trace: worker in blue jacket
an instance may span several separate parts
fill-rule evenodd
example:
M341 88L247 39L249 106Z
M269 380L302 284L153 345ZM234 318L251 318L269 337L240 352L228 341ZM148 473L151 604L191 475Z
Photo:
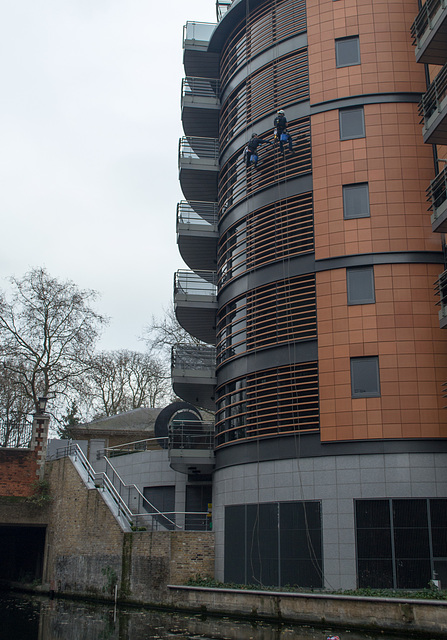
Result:
M245 149L246 167L252 166L257 167L259 156L257 150L259 145L266 144L272 144L270 141L264 140L258 137L257 133L253 133L253 134Z
M287 121L284 110L279 110L274 120L274 133L275 137L279 142L281 152L284 152L284 143L288 144L288 148L291 153L294 153L293 147L293 143L292 138L287 129Z

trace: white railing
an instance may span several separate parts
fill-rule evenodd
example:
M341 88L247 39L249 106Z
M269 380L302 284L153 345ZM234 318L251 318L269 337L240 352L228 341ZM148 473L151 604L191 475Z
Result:
M81 475L86 481L97 489L103 491L105 500L113 511L119 522L124 523L125 527L134 530L165 530L182 529L171 517L176 515L172 512L164 513L160 511L146 499L136 485L125 483L108 459L104 458L106 465L106 472L96 472L87 459L80 447L76 443L62 449L58 449L54 458L70 457Z

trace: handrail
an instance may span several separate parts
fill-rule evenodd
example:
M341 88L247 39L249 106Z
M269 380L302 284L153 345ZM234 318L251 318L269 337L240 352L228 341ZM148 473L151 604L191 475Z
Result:
M181 91L182 105L184 96L191 95L192 97L211 98L219 99L219 79L187 76L182 79Z
M217 296L217 275L216 271L209 271L201 270L195 271L180 269L174 275L174 295L182 293L192 295L199 295L211 297Z
M159 441L167 438L167 436L163 436L161 437L155 437L121 444L110 447L106 447L103 451L98 451L97 458L99 459L108 455L113 457L125 454L150 450L154 450L149 446L148 448L148 443L159 443Z
M216 16L218 21L220 21L224 16L227 12L231 6L233 0L216 0Z
M180 201L177 205L177 229L180 224L200 224L210 226L217 226L218 218L218 207L216 202L184 201Z
M440 8L445 8L447 5L445 0L427 0L422 6L418 14L411 27L411 33L413 40L413 45L418 45L421 39L427 30L432 28L433 20Z
M115 504L118 510L117 515L123 517L131 529L135 529L136 525L147 524L150 517L151 528L158 528L157 524L163 524L154 517L163 519L166 529L168 525L173 528L181 529L182 528L178 525L145 498L136 485L132 484L126 485L119 474L110 462L108 458L104 457L106 464L106 472L96 472L93 468L78 444L71 444L66 447L57 450L55 458L58 459L64 457L73 457L74 461L79 463L85 472L87 476L88 481L95 485L96 488L107 492L108 496ZM137 501L137 512L132 511L129 506L131 492L136 493ZM128 502L124 499L122 493L127 492L128 496ZM140 506L146 507L146 513L140 512ZM118 489L115 484L114 480L118 483ZM112 478L108 475L112 473ZM134 501L131 506L135 506ZM151 508L151 513L147 510Z
M179 160L183 158L210 159L217 161L219 160L219 139L213 138L189 136L180 138L179 143Z
M172 347L171 354L171 368L173 369L177 368L197 370L215 370L216 362L216 348L211 346L195 345L180 344Z
M214 450L214 422L209 422L182 420L174 420L169 426L169 432L168 447L169 451L183 449L192 450Z
M185 48L188 43L205 43L209 42L212 33L216 25L215 23L208 23L202 22L188 21L183 28L183 48Z
M447 164L444 169L432 180L429 186L426 191L427 195L427 199L430 203L429 210L432 210L436 216L436 210L446 201L447 197Z
M423 95L418 107L419 114L421 117L421 123L427 123L435 111L440 111L441 104L447 95L447 63L446 63L431 83L427 91Z

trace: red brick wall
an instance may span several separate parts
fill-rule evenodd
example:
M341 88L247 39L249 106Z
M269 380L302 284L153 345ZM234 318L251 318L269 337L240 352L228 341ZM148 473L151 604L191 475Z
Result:
M0 496L9 496L26 497L32 495L34 489L33 485L37 478L37 460L36 453L28 449L0 449Z

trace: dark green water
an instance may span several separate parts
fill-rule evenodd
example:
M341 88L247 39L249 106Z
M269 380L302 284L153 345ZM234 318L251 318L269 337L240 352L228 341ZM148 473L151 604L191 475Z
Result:
M189 616L135 608L120 608L115 611L113 606L58 599L51 600L44 597L12 593L0 592L0 640L146 640L151 639L196 640L325 640L330 635L338 635L341 640L403 640L404 636L400 639L386 634L363 634L342 629L324 629L305 626L253 624L231 620L227 618L204 618L200 616Z

